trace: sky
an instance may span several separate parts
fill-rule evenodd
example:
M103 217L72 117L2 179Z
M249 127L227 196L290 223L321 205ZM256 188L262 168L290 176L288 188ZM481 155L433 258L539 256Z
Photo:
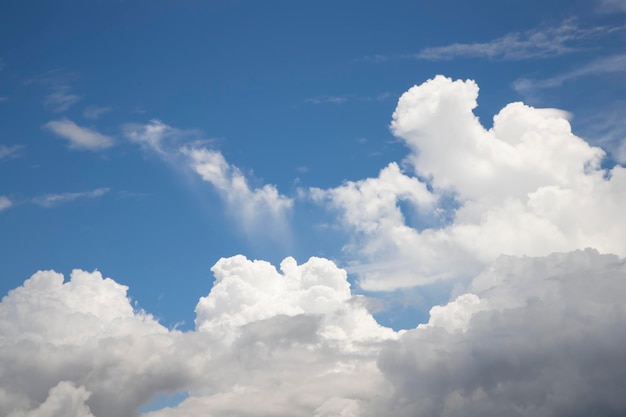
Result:
M623 0L485 1L388 1L106 0L8 1L0 3L0 361L0 416L31 417L310 416L314 417L423 416L616 416L625 414L626 330L626 221L626 4Z

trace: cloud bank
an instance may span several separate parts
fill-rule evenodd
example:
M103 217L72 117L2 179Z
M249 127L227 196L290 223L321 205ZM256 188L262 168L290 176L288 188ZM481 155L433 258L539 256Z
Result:
M432 307L430 322L408 331L396 332L377 324L359 297L351 294L345 272L326 259L314 258L299 266L291 257L281 263L280 272L264 261L250 261L241 255L220 260L212 269L216 280L210 293L197 302L196 330L185 333L163 327L150 315L131 306L126 287L96 272L73 271L69 281L53 271L40 271L0 301L0 359L4 365L0 377L0 413L12 417L117 417L138 415L137 409L157 393L188 391L190 396L180 404L145 414L151 417L209 416L401 416L517 416L622 415L626 409L622 383L626 374L626 308L620 298L626 288L626 260L590 249L535 258L501 256L446 305Z

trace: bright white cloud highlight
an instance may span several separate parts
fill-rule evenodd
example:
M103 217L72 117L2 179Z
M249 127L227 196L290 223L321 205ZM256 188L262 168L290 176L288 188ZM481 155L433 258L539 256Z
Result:
M51 121L42 126L43 128L68 141L68 145L70 149L97 151L112 147L115 141L110 137L88 128L80 126L68 119L63 119L56 121Z
M40 271L5 297L0 304L0 361L6 365L0 375L0 414L14 417L73 416L122 417L134 415L136 409L159 392L189 391L190 396L177 407L153 412L149 416L302 416L356 415L360 405L366 406L383 392L382 377L375 364L381 346L398 337L395 332L378 324L365 308L363 300L351 294L345 272L328 260L313 258L299 266L293 258L284 259L279 273L271 264L237 256L222 259L212 268L217 279L210 293L198 301L196 331L185 333L164 328L145 312L133 310L125 287L97 272L73 271L70 280L65 282L62 275L51 271Z
M252 188L239 168L228 163L220 152L203 148L186 147L182 149L183 154L187 156L191 167L201 178L214 186L227 204L230 210L234 212L237 218L241 220L245 231L253 231L265 220L273 221L275 225L282 225L293 205L293 200L279 193L275 186L267 184L259 188Z
M406 143L411 152L406 161L416 178L395 170L416 193L427 196L426 183L433 189L431 195L419 201L439 200L430 211L415 198L406 200L407 191L388 187L384 193L368 190L387 187L389 166L378 177L347 184L330 190L311 190L313 198L324 201L341 213L340 223L352 234L352 242L346 248L358 264L352 269L361 275L360 285L369 290L390 290L401 287L425 284L444 277L472 276L501 253L538 256L554 252L590 247L622 256L626 254L626 223L615 221L626 208L626 169L618 165L609 171L599 168L604 152L572 134L566 113L553 109L536 109L520 103L509 104L495 116L493 128L486 130L472 111L477 106L478 86L472 81L455 81L439 76L405 92L399 100L391 126L393 133ZM417 212L418 226L408 224L400 210L400 202L408 202Z
M79 199L87 199L100 197L109 192L110 188L98 188L91 191L83 192L75 192L51 194L47 194L33 199L34 203L47 208L73 201Z

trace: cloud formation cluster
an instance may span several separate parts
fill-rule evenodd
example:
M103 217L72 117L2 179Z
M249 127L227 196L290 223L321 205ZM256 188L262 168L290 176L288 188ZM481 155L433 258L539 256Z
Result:
M603 252L626 255L626 223L615 221L626 208L626 169L618 165L607 171L600 166L605 152L573 134L565 112L554 109L536 109L520 103L509 104L496 115L491 129L485 129L472 111L477 106L478 86L472 80L460 81L439 76L407 91L399 100L391 126L393 133L411 149L405 161L405 173L392 163L375 178L348 183L330 190L312 189L313 198L340 211L340 224L352 235L352 243L346 247L358 264L352 269L361 275L360 285L369 290L385 290L425 284L446 277L469 277L477 273L500 254L541 256L554 252L593 247ZM418 220L412 224L407 221L407 213Z
M186 333L162 327L152 316L133 307L126 294L127 288L96 272L73 271L69 282L53 271L40 271L0 301L0 412L11 417L116 417L137 415L138 407L160 392L188 391L190 396L178 405L147 413L149 417L209 416L353 416L516 416L621 415L626 409L622 393L625 375L626 309L620 298L626 288L626 260L590 249L535 258L500 257L446 305L432 307L430 321L412 330L397 333L376 323L360 298L351 294L345 272L326 259L314 258L299 266L291 257L281 263L280 272L264 261L250 261L241 255L220 260L213 268L216 280L210 293L196 305L196 330Z
M158 411L153 416L185 415L240 416L267 415L326 416L338 409L357 409L359 400L368 400L382 379L374 363L381 345L398 337L395 332L379 325L365 308L363 300L351 294L345 272L328 260L313 258L300 266L290 257L281 262L281 273L268 263L235 256L218 262L213 268L216 281L209 295L200 299L197 308L196 331L184 333L165 328L149 315L133 308L126 294L127 288L96 272L73 271L69 281L64 282L62 275L51 271L38 272L2 300L0 308L0 360L4 365L0 377L0 414L13 417L76 416L118 417L135 415L137 408L159 392L190 391L191 396L177 408Z
M474 82L437 77L407 91L399 100L390 128L411 150L403 164L391 163L376 177L346 183L331 190L311 189L310 197L339 211L339 222L352 237L346 249L356 262L352 267L364 289L389 290L453 278L458 281L449 302L431 308L429 321L409 330L397 331L381 326L367 308L368 300L353 293L345 271L327 259L313 258L302 264L288 257L277 267L239 255L221 259L211 268L215 279L211 291L196 303L195 330L185 332L165 327L129 300L126 287L97 272L73 271L68 281L55 271L39 271L0 301L0 415L14 417L124 417L140 415L137 410L157 394L189 393L182 403L143 414L149 417L255 417L496 416L624 415L626 408L623 391L626 374L626 309L621 296L626 290L626 225L618 220L626 208L626 170L618 164L609 170L600 167L604 152L572 134L566 113L553 109L536 109L520 103L509 104L495 116L492 129L485 129L474 114L479 89ZM127 137L185 166L216 187L230 207L251 205L250 216L282 214L293 204L273 187L252 188L244 175L218 152L195 144L179 145L171 127L153 120L149 125L127 129ZM67 198L89 197L72 193Z

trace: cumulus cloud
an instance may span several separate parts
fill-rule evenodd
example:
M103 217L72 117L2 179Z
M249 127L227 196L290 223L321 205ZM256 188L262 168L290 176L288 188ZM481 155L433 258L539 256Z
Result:
M51 271L40 271L2 299L0 306L0 357L3 367L0 377L0 415L37 417L50 416L84 417L93 415L99 417L125 417L136 415L136 409L157 392L177 389L192 379L195 372L193 358L188 357L179 332L166 329L146 313L134 310L127 296L127 288L100 274L74 270L66 283L62 275Z
M98 188L91 191L83 192L74 192L51 194L47 194L40 197L37 197L32 200L34 203L47 208L79 199L87 199L100 197L109 192L110 188Z
M516 60L551 57L573 52L580 48L575 44L585 39L601 37L619 28L601 27L579 28L573 20L565 20L560 26L510 33L491 41L471 43L457 43L443 46L426 48L414 55L415 58L429 60L448 60L459 57L483 57L491 59Z
M279 193L275 186L267 184L259 188L252 188L239 168L228 163L221 152L204 148L186 147L181 150L188 158L189 164L194 171L204 180L213 185L223 198L232 212L240 219L245 230L252 231L264 220L273 221L275 226L282 226L293 205L293 200Z
M593 246L605 252L625 255L626 225L615 221L626 208L626 169L618 165L608 171L599 167L605 152L573 134L565 112L553 109L536 109L520 103L509 104L496 115L492 129L485 129L472 111L477 106L478 86L472 81L455 81L439 76L402 94L394 113L391 129L409 148L410 153L406 159L406 172L393 168L396 176L422 197L406 199L406 190L389 187L389 166L377 177L346 184L330 190L313 189L310 196L341 212L340 223L352 234L352 242L346 248L357 264L352 269L361 276L361 287L371 290L386 290L424 284L445 277L468 277L476 273L500 254L535 256ZM405 202L416 211L417 225L410 225L401 209L401 202Z
M43 128L68 141L68 145L70 149L97 151L112 147L115 141L110 137L88 128L80 126L68 119L63 119L56 121L51 121L42 126Z
M0 414L12 417L123 417L138 415L136 410L158 392L188 391L189 396L178 405L147 413L148 417L305 416L331 417L408 416L511 416L622 415L626 409L621 383L626 375L625 330L626 309L620 297L626 289L626 260L590 249L535 258L501 256L447 304L433 307L429 322L408 331L398 333L379 325L365 308L361 298L352 294L345 272L326 259L312 258L299 266L293 258L285 258L278 270L265 261L252 261L240 255L219 260L212 269L216 279L211 292L196 305L196 329L185 333L163 327L150 315L131 306L126 287L96 272L73 271L69 281L53 271L40 271L0 301L0 359L4 365L0 378Z
M470 292L447 305L433 311L430 324L405 333L400 339L382 352L379 364L395 392L379 409L385 411L380 415L407 416L521 416L622 415L626 410L626 401L622 395L623 381L626 376L625 327L626 309L620 295L626 288L626 261L612 255L600 255L595 249L538 258L501 257L485 272L476 278L468 288ZM463 320L463 326L449 325Z
M326 259L313 258L299 266L293 258L283 260L280 273L269 263L237 256L220 260L213 268L216 280L211 292L200 300L196 308L196 330L185 333L164 328L149 314L133 308L127 296L127 288L97 272L73 271L69 281L53 271L40 271L0 301L0 359L5 365L0 376L0 414L15 417L69 416L124 417L135 415L137 408L159 392L189 391L189 397L178 406L147 413L151 416L305 416L356 415L360 404L367 405L385 390L375 361L382 346L397 338L397 333L378 324L366 309L362 299L351 294L345 272Z

